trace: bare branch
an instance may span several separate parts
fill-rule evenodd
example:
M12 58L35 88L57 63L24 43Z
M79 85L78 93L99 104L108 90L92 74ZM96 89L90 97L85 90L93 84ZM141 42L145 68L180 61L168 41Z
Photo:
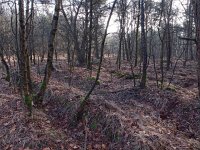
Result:
M181 36L177 37L182 40L192 41L196 42L194 43L197 44L197 42L195 38L183 37L179 37Z

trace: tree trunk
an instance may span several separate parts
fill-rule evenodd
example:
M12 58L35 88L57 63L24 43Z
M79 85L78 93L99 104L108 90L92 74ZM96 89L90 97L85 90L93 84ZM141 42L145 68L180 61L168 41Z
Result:
M27 70L26 68L27 72L27 75L29 87L30 93L32 90L32 83L31 79L30 66L29 52L28 47L27 41L29 40L30 30L31 26L30 25L30 13L29 8L30 0L26 0L26 14L25 27L26 29L25 34L26 48L25 46L26 50L25 49L26 53L26 57L24 58L26 58L25 62L26 60L26 64Z
M117 1L118 0L115 0L111 9L111 10L106 26L102 41L101 46L101 53L100 60L97 73L95 81L91 88L87 94L84 99L81 103L80 107L78 108L76 116L75 117L77 118L75 118L77 122L81 120L83 116L85 107L88 103L89 97L93 91L96 86L99 79L101 68L102 63L103 59L104 50L105 42L107 34L107 32L110 21L115 5Z
M117 63L116 61L117 65L117 69L120 70L121 66L121 57L122 45L122 41L123 37L122 32L122 19L120 19L120 27L119 40L119 48L117 58Z
M98 60L100 58L99 55L99 49L98 36L98 26L99 28L98 21L98 13L95 18L95 28L94 32L95 36L94 34L95 38L94 37L95 48L95 56Z
M167 70L171 69L170 68L171 60L172 47L172 43L171 45L172 41L171 38L170 23L172 8L173 0L170 1L170 5L169 8L170 6L167 19Z
M196 32L196 41L197 55L197 59L198 61L197 66L197 70L198 84L198 88L199 92L198 94L200 98L200 1L198 0L194 0L192 1L193 3L194 19L195 20Z
M27 105L31 116L32 106L32 96L30 90L31 90L30 85L29 83L31 82L30 79L30 70L29 63L28 58L29 60L27 48L26 33L25 19L24 10L24 0L20 0L18 1L19 7L19 23L20 27L19 30L19 34L20 38L19 39L20 43L19 54L20 58L18 58L19 63L20 79L21 84L22 88L22 90L21 92L26 104Z
M147 44L146 40L144 22L145 18L144 13L144 0L141 0L141 48L143 56L143 62L142 77L141 82L140 84L141 88L145 88L146 87L146 83L147 69Z
M163 61L164 57L164 46L165 42L164 40L166 36L166 32L165 28L161 37L161 31L160 31L162 20L162 19L165 20L165 15L162 14L164 14L164 10L165 0L162 0L161 3L161 9L160 16L159 25L158 32L161 43L161 47L160 58L160 62L161 78L161 89L163 88L164 76L164 59Z
M192 14L191 15L192 11L192 5L191 0L188 0L188 12L187 17L188 21L187 19L187 24L186 29L187 27L186 31L187 29L186 37L191 38L192 38L192 22L193 20L191 16ZM192 45L191 41L187 40L186 43L185 58L184 63L183 61L183 65L185 68L188 60L189 54L189 51L192 55Z
M136 44L135 57L135 62L134 66L136 67L138 64L138 48L139 50L138 45L138 40L139 36L138 38L139 34L139 22L140 18L140 14L138 11L137 21L136 34L136 41L135 39ZM140 10L140 0L138 2L138 6L139 6L138 10Z
M92 51L92 35L93 21L93 5L92 0L90 0L90 19L89 34L89 45L87 57L87 68L91 70L92 68L91 59L92 55L91 57Z
M49 84L49 78L50 80L53 64L52 65L53 61L54 47L54 41L58 25L59 13L60 8L61 0L56 0L55 3L56 3L53 17L52 21L52 25L49 37L48 44L48 55L47 62L45 70L45 75L43 80L39 91L35 97L34 98L35 104L39 107L41 107L43 100L45 92L47 88L48 82Z
M84 35L83 37L82 43L80 48L80 46L77 33L77 24L76 26L77 21L77 17L79 13L79 11L82 5L83 0L81 0L76 11L76 13L74 17L70 17L72 18L71 20L72 24L71 26L66 13L64 10L63 5L61 5L62 12L68 27L69 27L70 30L69 30L73 40L74 46L76 52L78 64L80 65L84 65L85 63L85 50L86 49L82 48L82 45L86 42L83 42L84 39L86 39Z

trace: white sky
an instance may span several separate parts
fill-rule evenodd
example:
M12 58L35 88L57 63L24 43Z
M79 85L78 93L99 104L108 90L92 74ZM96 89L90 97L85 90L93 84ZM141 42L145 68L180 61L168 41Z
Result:
M110 24L108 29L108 33L113 33L118 31L119 26L119 22L115 22L117 21L115 20L119 18L117 16L115 12L111 18ZM174 1L173 3L173 7L174 9L177 8L181 11L183 12L184 10L183 6L181 6L183 5L181 4L186 5L188 0L172 0ZM38 8L42 10L43 10L43 12L48 9L50 11L48 12L53 12L54 5L47 6L38 4L37 8ZM185 18L181 18L181 15L179 15L179 18L174 21L177 21L173 23L179 23L183 22L183 19ZM107 0L107 3L111 3L115 0ZM155 0L153 1L158 1L158 2L162 0ZM0 2L4 1L6 0L0 0ZM107 22L107 18L106 17L105 22ZM49 0L53 2L55 0ZM128 2L131 0L127 0ZM35 0L37 1L39 0ZM182 4L181 3L182 1ZM109 15L109 12L108 13Z
M117 20L118 18L116 14L114 14L111 19L109 29L108 27L108 32L111 33L117 32L119 27L119 22L115 22L116 18ZM182 4L185 5L187 4L187 0L173 0L173 7L174 9L178 8L180 12L183 12L184 10L183 6L182 5ZM185 19L183 18L181 19L181 14L179 14L179 16L175 23L180 23L184 21L182 19ZM108 0L108 2L112 2L115 0ZM155 1L159 2L162 0L156 0Z

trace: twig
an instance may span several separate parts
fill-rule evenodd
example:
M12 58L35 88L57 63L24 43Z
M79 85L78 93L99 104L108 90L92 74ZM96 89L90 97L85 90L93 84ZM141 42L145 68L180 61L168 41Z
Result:
M171 75L170 81L167 87L168 89L170 85L174 76L176 67L178 62L185 51L185 49L184 49L177 59L176 61L172 72L172 77Z
M155 57L154 53L153 55L153 59L154 69L156 77L156 81L157 87L159 87L158 80L158 76L156 68Z
M87 129L87 117L85 117L85 133L84 146L84 150L87 150L87 136L88 138Z

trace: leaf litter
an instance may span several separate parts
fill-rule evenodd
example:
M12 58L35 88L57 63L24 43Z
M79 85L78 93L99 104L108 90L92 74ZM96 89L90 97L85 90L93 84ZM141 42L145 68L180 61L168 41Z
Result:
M78 67L74 67L74 72L70 87L68 83L70 74L67 70L64 61L54 62L60 66L58 71L53 72L49 86L45 96L45 109L34 109L32 118L27 118L27 111L19 95L2 78L0 88L0 149L39 149L43 150L56 149L64 149L68 150L79 149L114 149L118 150L145 149L167 149L171 150L175 149L186 150L193 149L195 150L200 149L200 106L196 95L197 91L196 84L195 68L193 66L194 62L191 62L190 67L184 68L179 64L171 84L175 90L162 90L156 87L155 77L152 64L148 68L148 86L145 90L133 86L133 80L113 75L112 66L106 61L103 66L100 78L100 85L98 85L90 98L90 102L87 107L87 111L84 118L77 127L71 124L73 114L78 106L81 99L89 89L93 82L88 79L90 72L86 69ZM33 66L32 74L36 86L42 79ZM124 62L121 73L131 74L128 62ZM171 75L170 71L166 73L165 83L167 84ZM139 68L134 68L135 72L139 73ZM95 77L95 68L91 76ZM138 79L136 83L138 86Z

